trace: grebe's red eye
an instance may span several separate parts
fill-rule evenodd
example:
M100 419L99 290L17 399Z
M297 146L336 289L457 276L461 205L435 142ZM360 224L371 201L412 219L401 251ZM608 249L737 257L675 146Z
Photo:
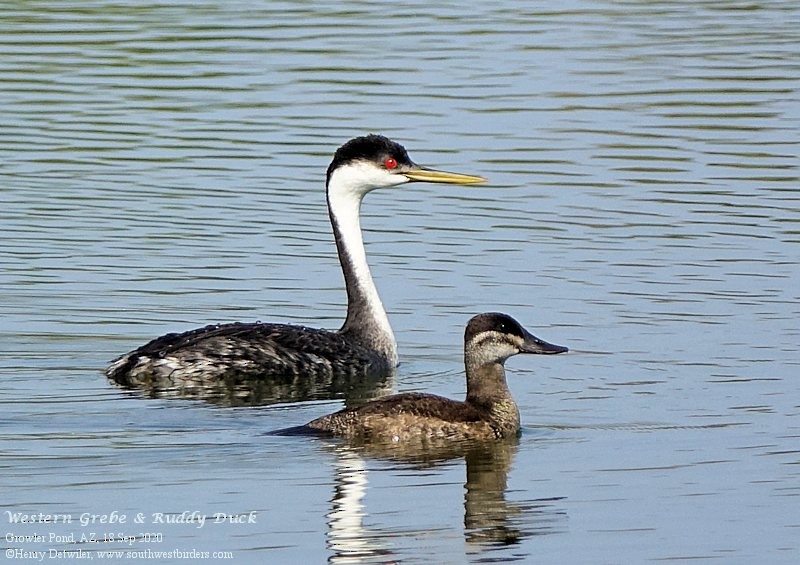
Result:
M398 164L396 160L390 157L385 159L384 164L387 169L392 170L396 168Z

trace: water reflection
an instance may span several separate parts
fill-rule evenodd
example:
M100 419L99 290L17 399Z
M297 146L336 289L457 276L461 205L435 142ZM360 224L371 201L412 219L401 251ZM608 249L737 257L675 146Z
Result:
M229 407L265 405L327 399L344 399L346 405L368 401L390 393L393 384L396 371L392 370L386 374L340 377L318 374L286 375L260 379L243 379L235 375L229 375L216 382L195 385L191 383L185 383L179 386L167 387L158 382L138 387L118 385L136 394L138 392L151 398L176 398L202 400L216 405Z
M380 555L389 555L393 553L384 548L382 540L368 532L364 524L365 511L363 502L368 486L367 468L364 459L355 451L345 448L335 450L336 458L334 462L335 474L335 486L331 509L327 516L328 529L327 544L332 553L329 562L338 564L358 563Z
M471 450L465 454L466 470L464 528L466 541L475 544L502 546L516 544L531 536L561 532L566 514L565 510L553 504L562 498L557 497L524 501L510 501L506 499L508 473L511 469L518 447L518 442L486 445L479 449Z
M560 498L533 499L525 501L511 501L507 499L508 476L519 447L519 440L515 438L504 441L484 443L458 442L416 444L386 443L359 443L331 444L326 447L334 454L335 487L328 519L328 547L332 552L329 563L370 563L375 557L397 555L397 551L390 542L394 538L423 532L382 529L368 524L370 513L363 501L369 490L368 458L400 464L402 469L423 474L463 458L466 472L464 487L463 534L470 547L478 551L518 544L529 537L560 532L566 515L565 510L555 504ZM384 506L380 513L393 512ZM444 505L455 501L439 500Z

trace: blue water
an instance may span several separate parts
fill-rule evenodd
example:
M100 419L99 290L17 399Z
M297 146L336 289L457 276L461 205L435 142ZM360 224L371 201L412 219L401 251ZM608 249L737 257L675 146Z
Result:
M505 1L472 7L423 3L121 3L9 2L0 13L0 384L0 480L4 554L10 561L30 559L17 552L43 551L50 563L68 560L60 551L136 551L110 560L174 563L189 555L246 563L477 563L481 562L636 563L655 561L796 563L800 552L800 404L800 335L799 10L794 3L571 2L532 8ZM399 343L402 362L390 390L423 390L454 397L464 395L461 350L464 323L477 311L507 311L545 340L571 347L567 355L509 360L509 382L524 421L520 442L473 453L402 456L326 440L266 435L340 408L340 399L238 408L187 399L156 399L114 387L101 373L108 361L158 335L214 322L266 320L335 328L342 322L345 297L323 198L323 173L335 148L349 138L372 130L402 142L419 164L489 177L482 187L414 185L369 194L362 210L369 260ZM13 522L40 513L70 517L71 523ZM186 516L207 516L202 528Z

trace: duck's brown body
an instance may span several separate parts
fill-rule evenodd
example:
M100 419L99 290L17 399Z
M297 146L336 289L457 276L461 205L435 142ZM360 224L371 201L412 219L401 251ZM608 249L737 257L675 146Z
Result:
M415 438L497 439L516 435L519 430L519 412L512 398L488 407L479 407L466 402L458 401L435 395L412 392L385 397L354 409L348 409L316 419L308 424L309 428L339 436L369 440L376 439L405 442Z

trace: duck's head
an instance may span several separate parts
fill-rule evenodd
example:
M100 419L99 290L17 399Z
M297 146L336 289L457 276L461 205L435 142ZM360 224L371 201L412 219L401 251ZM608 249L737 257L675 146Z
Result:
M326 185L329 193L354 196L360 198L369 191L379 188L389 187L411 182L425 182L455 184L473 184L485 182L484 177L441 171L419 166L412 161L403 146L381 135L371 134L349 140L336 151L327 171Z
M505 314L499 313L483 313L475 316L468 322L465 332L465 352L466 356L481 364L496 363L503 363L507 358L520 353L541 354L556 354L569 351L567 347L551 344L531 334L513 318Z

